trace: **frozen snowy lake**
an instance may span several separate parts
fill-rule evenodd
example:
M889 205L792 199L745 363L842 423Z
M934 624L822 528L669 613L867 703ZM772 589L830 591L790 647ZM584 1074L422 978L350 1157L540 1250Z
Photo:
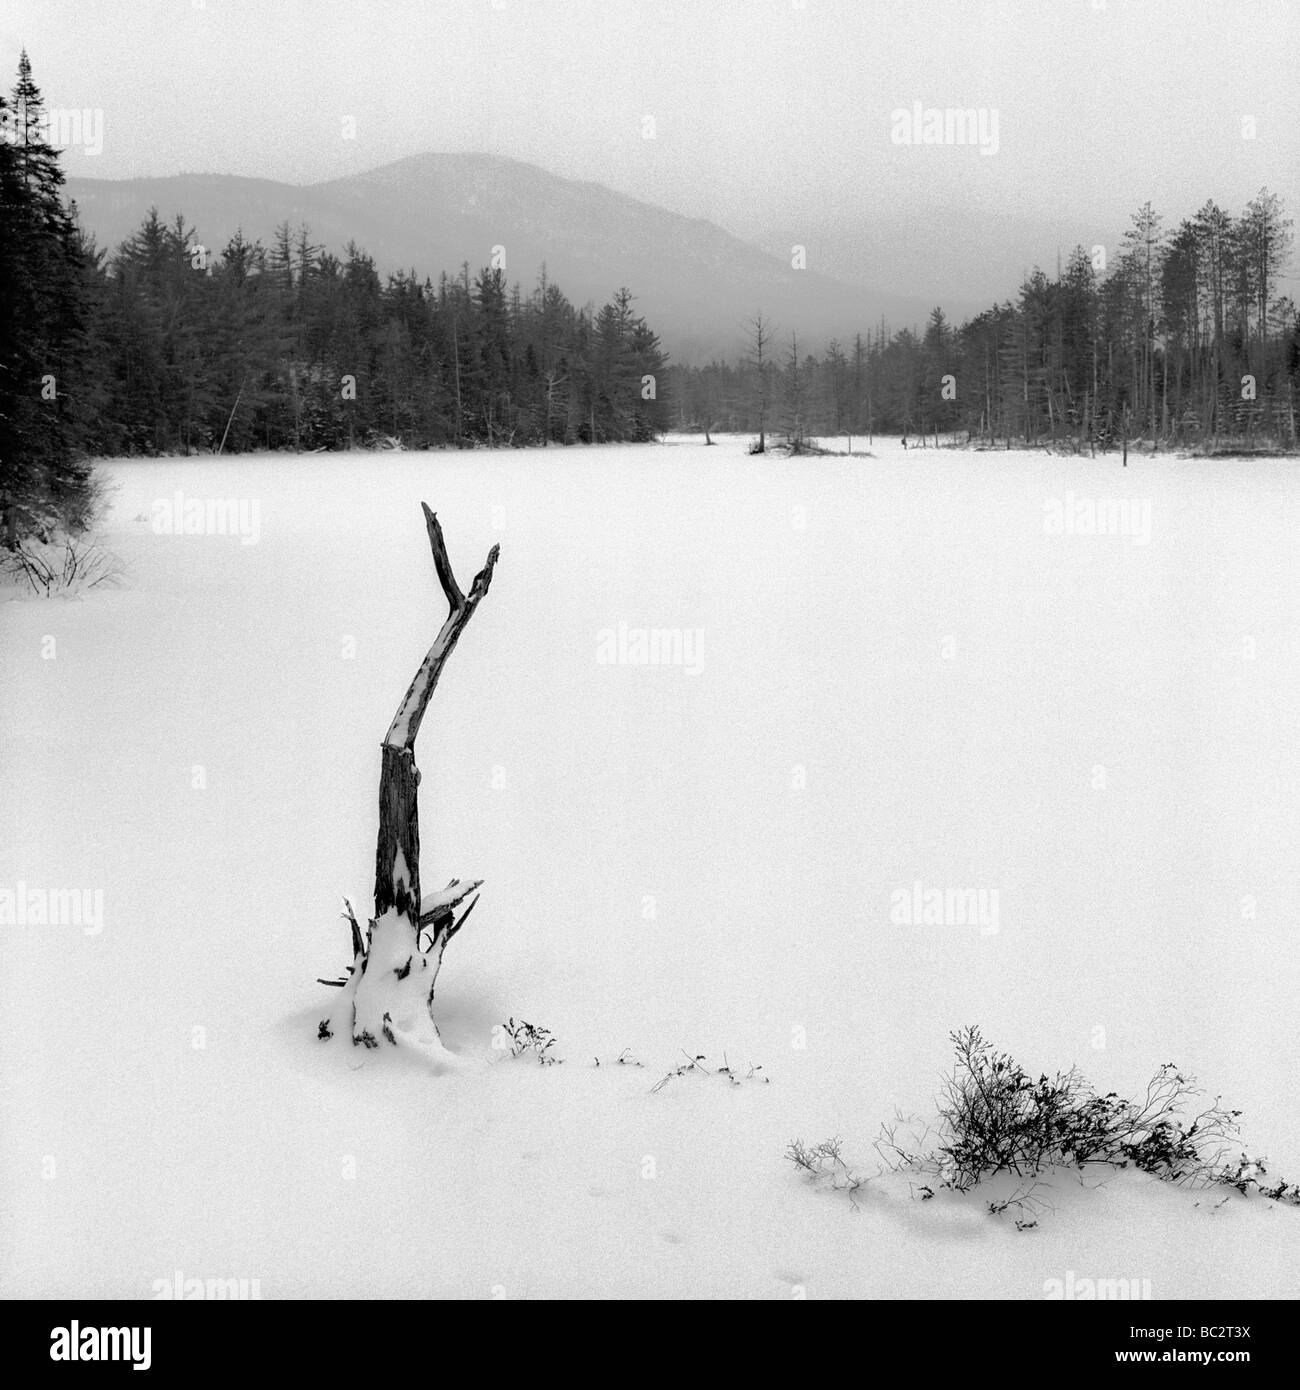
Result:
M908 450L876 441L871 458L753 458L729 438L587 449L115 462L107 542L128 566L124 586L79 598L2 603L0 886L102 890L102 925L5 926L0 1294L144 1297L171 1275L258 1278L262 1295L1000 1296L1034 1298L1065 1273L1150 1278L1155 1295L1296 1296L1298 1213L1257 1200L1224 1205L1124 1174L1096 1192L1061 1177L1055 1213L1026 1235L986 1215L978 1196L920 1205L888 1185L859 1204L810 1190L781 1158L787 1140L839 1134L868 1171L880 1120L931 1109L952 1028L974 1021L1036 1074L1077 1063L1103 1090L1134 1091L1171 1059L1243 1113L1243 1138L1290 1180L1300 1171L1296 828L1300 823L1300 498L1296 460L1246 462ZM372 884L379 740L444 614L419 507L438 512L462 586L499 540L497 578L448 665L419 739L424 881L483 877L483 901L448 951L437 990L444 1039L483 1067L436 1078L389 1055L318 1047L314 1029L348 953L341 894L365 910ZM180 494L241 502L248 535L158 534L154 507ZM553 1029L565 1065L543 1069L492 1050L493 1026L512 1015ZM900 922L917 888L985 892L976 922ZM764 1069L768 1086L686 1077L649 1093L685 1050ZM1079 534L1096 503L1115 534ZM610 1065L628 1047L645 1069Z

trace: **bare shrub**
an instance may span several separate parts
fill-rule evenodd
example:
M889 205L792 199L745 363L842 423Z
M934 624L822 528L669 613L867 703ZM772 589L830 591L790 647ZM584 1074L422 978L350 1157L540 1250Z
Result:
M787 1146L785 1157L815 1183L835 1190L847 1192L856 1207L856 1195L867 1180L850 1167L842 1156L842 1141L838 1136L810 1146L798 1139L792 1140Z
M1204 1105L1202 1089L1171 1062L1159 1067L1139 1099L1125 1099L1115 1092L1099 1094L1076 1068L1034 1078L1013 1058L989 1044L975 1025L950 1033L955 1055L952 1070L944 1076L936 1126L897 1115L874 1142L882 1170L913 1177L913 1195L929 1201L939 1188L967 1194L984 1181L1006 1174L1017 1183L1009 1195L987 1201L990 1214L1014 1213L1018 1229L1031 1230L1046 1207L1039 1178L1055 1169L1093 1165L1137 1169L1170 1183L1201 1188L1223 1186L1300 1206L1300 1185L1269 1177L1265 1161L1237 1150L1239 1111L1226 1109L1218 1097ZM862 1183L842 1159L839 1138L810 1147L795 1139L784 1156L808 1174L854 1190Z
M73 595L101 587L116 587L125 573L123 563L95 537L83 538L68 532L60 541L25 540L3 557L3 570L29 587L32 592L42 597L50 597L58 594Z

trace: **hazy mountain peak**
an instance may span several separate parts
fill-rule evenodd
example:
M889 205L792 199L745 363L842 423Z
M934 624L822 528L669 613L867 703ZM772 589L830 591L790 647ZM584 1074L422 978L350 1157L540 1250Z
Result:
M703 219L686 217L595 183L561 177L525 162L493 154L430 151L361 172L303 186L229 175L194 174L120 181L69 179L68 190L100 243L114 248L133 232L152 205L167 219L182 211L206 244L219 249L236 229L268 243L278 222L308 223L315 242L337 252L352 240L372 254L382 272L411 268L432 277L468 262L473 269L488 264L496 247L504 247L507 277L527 288L535 284L541 265L575 304L604 303L623 284L633 289L640 310L679 359L737 350L746 321L760 308L786 332L794 329L812 345L822 339L865 331L885 315L895 320L921 318L927 307L799 269Z

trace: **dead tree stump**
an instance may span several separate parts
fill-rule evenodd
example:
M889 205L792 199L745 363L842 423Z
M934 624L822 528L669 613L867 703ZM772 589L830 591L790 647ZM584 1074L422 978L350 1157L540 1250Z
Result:
M347 914L352 930L353 962L343 980L323 982L342 988L336 1008L318 1026L321 1039L342 1031L356 1044L377 1048L383 1041L417 1047L432 1055L446 1056L432 1014L434 988L444 949L462 925L477 901L476 895L457 919L456 910L482 883L453 880L443 892L422 897L420 878L420 844L417 791L422 777L414 761L414 743L430 699L448 657L490 585L500 547L494 546L466 596L454 578L440 524L427 505L422 506L436 570L450 611L402 701L382 743L373 915L363 933L349 904Z

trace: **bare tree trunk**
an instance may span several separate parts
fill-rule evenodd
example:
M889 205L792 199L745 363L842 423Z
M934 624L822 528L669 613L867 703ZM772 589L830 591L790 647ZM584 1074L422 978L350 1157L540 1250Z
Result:
M354 959L337 1008L320 1026L319 1037L330 1037L340 1027L347 1029L354 1043L377 1048L381 1037L394 1045L402 1041L436 1054L443 1049L431 1014L434 988L445 945L463 924L477 897L456 921L453 910L481 884L452 881L443 892L424 898L421 893L419 824L417 792L421 778L412 751L424 714L446 661L490 584L500 548L494 545L467 596L461 592L452 571L440 525L427 505L422 505L436 570L449 606L448 615L401 703L381 746L379 821L375 866L374 913L364 938L352 917Z

